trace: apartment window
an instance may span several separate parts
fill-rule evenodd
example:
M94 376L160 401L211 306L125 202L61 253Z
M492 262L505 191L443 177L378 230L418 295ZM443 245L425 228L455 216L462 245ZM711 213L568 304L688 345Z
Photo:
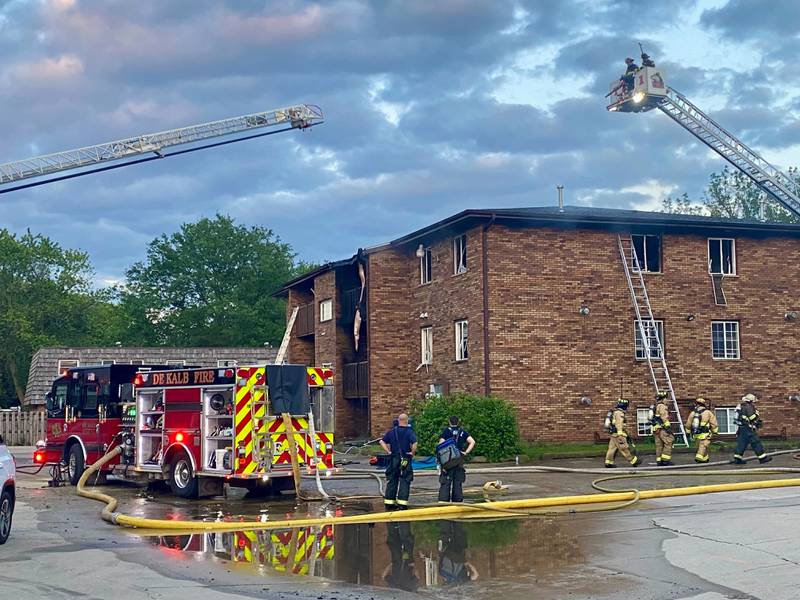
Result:
M634 321L635 351L635 356L636 360L647 360L647 350L644 341L646 341L649 348L649 354L651 359L660 359L662 355L660 351L664 350L663 321L657 320L653 322L643 321L642 325L645 335L645 340L643 340L641 330L639 326L639 321ZM655 329L652 327L655 323Z
M234 360L224 359L226 360L217 360L217 367L235 367L237 366L237 362L238 361Z
M332 299L327 299L320 302L320 322L325 322L331 320L333 316Z
M166 360L165 364L168 366L185 366L186 364L186 360L181 360L176 359L172 360Z
M140 359L133 359L135 360L131 360L130 363L132 365L144 365L144 360Z
M722 407L714 409L719 428L718 433L725 435L735 435L737 428L735 421L735 413L736 409L732 407Z
M115 360L107 359L101 359L100 364L105 366L106 365L112 365L116 364L116 361Z
M456 360L459 361L467 360L469 358L468 343L468 320L460 320L455 322L455 352Z
M420 281L421 285L427 284L432 281L432 252L430 247L425 247L420 258Z
M712 358L722 360L734 360L740 358L739 325L738 321L712 321Z
M735 239L717 238L708 238L708 255L709 273L713 274L736 275Z
M324 369L332 369L333 365L333 363L329 362L324 362L321 364L321 368Z
M432 365L433 345L433 328L429 326L421 329L421 365Z
M631 235L633 246L635 250L638 262L642 272L650 272L654 273L661 272L661 235Z
M58 361L58 374L61 375L65 371L72 368L79 367L80 365L80 361L76 359L64 359Z
M464 234L454 238L453 243L454 275L465 273L467 270L467 238L466 234Z
M426 398L441 397L444 393L444 386L441 384L433 384L433 383L429 385L429 389L425 396Z
M648 436L652 434L652 425L649 416L649 408L637 408L636 417L637 415L637 436Z

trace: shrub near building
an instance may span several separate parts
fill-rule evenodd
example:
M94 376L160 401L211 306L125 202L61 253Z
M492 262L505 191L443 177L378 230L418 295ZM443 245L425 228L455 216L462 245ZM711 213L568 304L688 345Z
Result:
M515 407L501 398L490 396L478 396L459 393L454 395L434 397L411 401L411 414L414 426L419 442L419 453L425 455L433 455L441 432L447 425L449 415L457 415L461 420L461 426L471 434L476 441L475 454L483 456L494 462L509 458L520 452L520 438Z

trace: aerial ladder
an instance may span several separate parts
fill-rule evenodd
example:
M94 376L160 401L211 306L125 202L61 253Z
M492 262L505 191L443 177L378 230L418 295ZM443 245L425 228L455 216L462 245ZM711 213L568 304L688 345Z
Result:
M295 129L306 129L321 123L324 119L320 107L309 104L299 104L293 106L189 126L151 134L147 134L91 146L0 164L0 194L149 161L255 138ZM25 180L45 177L72 170L81 170L74 173L31 182ZM233 139L214 142L208 140L228 136L237 136ZM173 151L169 149L188 144L196 144L191 147Z
M794 181L725 129L678 92L666 85L663 73L643 52L643 65L631 74L611 83L607 111L636 113L659 109L746 175L764 192L792 214L800 216L800 201ZM678 434L684 444L688 444L667 364L665 360L662 343L657 334L657 330L638 257L630 236L619 236L618 245L631 298L636 313L640 336L656 392L666 391L672 403L672 412L677 415ZM716 303L725 305L726 301L721 286L722 275L711 273Z
M613 82L608 96L610 103L606 109L613 112L646 112L656 108L660 110L746 175L764 192L792 214L800 217L800 197L795 182L707 115L680 93L666 85L662 69L644 65L634 73L632 86L621 80Z

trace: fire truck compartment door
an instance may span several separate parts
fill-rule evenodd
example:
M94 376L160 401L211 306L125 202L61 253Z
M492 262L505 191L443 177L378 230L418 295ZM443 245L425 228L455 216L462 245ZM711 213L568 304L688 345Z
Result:
M267 365L266 370L266 375L271 411L275 415L286 413L293 415L308 415L310 404L310 396L308 384L306 367L301 365Z

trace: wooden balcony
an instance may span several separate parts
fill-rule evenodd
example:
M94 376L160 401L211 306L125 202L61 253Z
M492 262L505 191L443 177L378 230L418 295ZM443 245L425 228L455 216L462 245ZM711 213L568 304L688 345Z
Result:
M310 303L300 306L294 327L297 337L301 337L314 335L315 331L314 303Z
M369 361L362 361L364 362L348 363L344 364L343 379L343 395L345 399L362 398L368 398L369 383L368 379L369 375Z

